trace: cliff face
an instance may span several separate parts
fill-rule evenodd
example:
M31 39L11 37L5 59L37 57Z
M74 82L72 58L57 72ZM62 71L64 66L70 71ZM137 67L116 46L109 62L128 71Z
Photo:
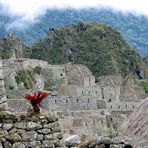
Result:
M48 61L49 63L56 64L71 62L79 64L83 64L87 66L92 71L95 76L121 74L124 76L131 73L134 74L135 68L142 69L146 76L147 71L144 63L141 56L124 40L122 36L118 31L113 28L109 26L100 24L92 23L81 23L73 25L69 25L59 29L50 29L47 36L32 47L32 51L31 58L43 59Z
M0 117L0 147L4 148L15 147L13 148L37 147L48 147L52 148L59 147L63 147L61 141L61 140L63 137L63 136L59 127L58 119L53 116L36 115L31 117L26 116L25 114L21 114L8 112L1 112Z
M131 114L127 120L123 125L122 127L123 131L123 136L124 134L125 138L127 138L131 140L131 142L135 148L147 148L148 146L148 98L142 101L142 102L137 109L134 110L132 114Z

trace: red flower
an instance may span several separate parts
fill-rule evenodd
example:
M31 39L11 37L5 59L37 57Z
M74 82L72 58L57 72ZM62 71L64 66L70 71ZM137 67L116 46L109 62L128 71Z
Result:
M40 112L40 111L39 107L42 100L46 98L46 97L50 94L46 92L42 92L38 91L39 92L35 92L32 94L25 94L24 98L32 104L30 105L32 105L35 112Z

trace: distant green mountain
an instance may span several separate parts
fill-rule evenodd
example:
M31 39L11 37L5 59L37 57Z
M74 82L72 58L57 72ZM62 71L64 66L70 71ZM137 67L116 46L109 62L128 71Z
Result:
M46 36L47 33L49 28L57 28L62 27L68 24L77 23L81 21L89 22L93 22L104 23L112 26L116 28L120 31L121 31L125 38L129 39L128 40L135 49L143 55L148 55L148 41L147 43L148 35L148 18L143 16L136 16L132 14L129 13L125 14L122 13L117 11L113 11L109 9L101 9L98 8L94 9L83 9L79 10L73 9L51 9L47 11L46 15L42 16L38 19L39 21L35 24L30 24L29 28L25 29L26 28L21 28L23 29L19 31L17 27L9 30L7 30L8 24L10 24L17 18L6 16L0 14L0 36L4 36L6 33L11 32L15 33L17 36L21 37L23 41L29 45L34 43Z
M68 25L62 28L56 29L50 29L47 36L42 40L37 43L32 47L31 58L35 58L45 60L52 64L60 64L70 62L87 65L91 70L96 77L103 75L110 75L120 74L124 76L131 74L131 75L135 75L135 68L144 72L145 76L148 74L146 67L146 65L143 61L142 57L131 47L118 31L110 26L94 23L84 23L83 22L76 24Z

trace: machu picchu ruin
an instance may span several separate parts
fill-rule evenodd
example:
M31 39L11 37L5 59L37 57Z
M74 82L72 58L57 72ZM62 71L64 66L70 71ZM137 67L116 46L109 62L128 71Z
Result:
M67 20L61 20L58 26L52 25L47 21L51 25L45 34L45 28L41 28L44 23L35 28L31 28L36 32L28 31L25 25L23 29L28 33L17 32L10 27L3 36L0 35L0 129L0 148L148 148L147 137L148 137L147 126L148 121L147 117L148 95L148 61L147 55L141 54L141 51L146 54L148 46L143 36L138 35L135 42L135 36L129 39L131 42L123 35L121 30L109 24L93 21L94 15L90 22L79 18L69 24ZM57 14L52 17L54 25L58 14L63 14L66 9L56 11L57 7L54 12ZM74 10L68 10L70 16L69 20L72 20ZM132 29L127 28L128 36L131 37ZM31 42L37 38L41 39L33 43ZM130 22L134 18L130 13ZM146 18L142 17L140 21L144 22ZM136 23L129 23L130 27ZM44 29L44 36L40 31ZM125 16L123 23L126 26L125 22L126 18ZM134 47L140 47L142 44L141 50ZM35 23L39 23L38 17ZM80 9L79 13L85 11ZM29 37L26 42L26 35ZM66 12L63 16L67 16ZM122 14L118 14L118 18ZM18 16L17 20L22 16ZM93 9L88 11L92 12ZM139 26L134 28L138 29Z
M94 135L97 130L101 133L108 127L115 123L118 127L124 121L133 110L137 108L141 101L147 97L147 95L142 87L137 84L135 79L131 75L124 79L120 75L108 76L102 76L95 78L90 70L84 65L80 64L76 64L70 63L58 65L52 65L48 64L48 62L35 59L19 58L14 58L15 56L11 57L13 58L1 60L1 73L5 86L5 95L7 98L7 105L8 109L13 110L18 110L22 111L26 110L27 102L23 98L25 91L42 90L50 89L52 92L51 96L47 97L42 103L45 108L51 111L56 113L59 118L60 125L63 131L68 132L71 128L75 133L90 134ZM26 88L22 78L21 82L17 80L17 76L21 70L24 72L28 70L32 71L36 68L40 69L39 73L35 72L32 74L33 80L28 83L34 82L34 84L30 85L30 89Z

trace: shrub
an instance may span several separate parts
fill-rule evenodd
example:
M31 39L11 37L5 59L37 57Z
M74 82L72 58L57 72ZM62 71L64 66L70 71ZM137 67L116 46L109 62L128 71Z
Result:
M34 68L34 72L40 75L42 70L42 67L41 66L37 66Z
M137 81L139 85L143 87L145 91L145 93L148 93L148 79L145 79Z
M10 85L9 88L11 90L15 89L14 88L14 86Z

